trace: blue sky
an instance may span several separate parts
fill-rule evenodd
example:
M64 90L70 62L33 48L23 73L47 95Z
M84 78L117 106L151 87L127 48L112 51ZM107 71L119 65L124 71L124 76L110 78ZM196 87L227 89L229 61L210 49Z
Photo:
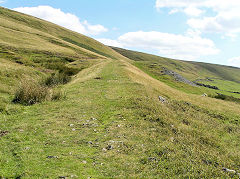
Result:
M55 23L94 38L106 44L150 53L162 56L179 59L205 62L236 66L240 67L240 12L240 0L142 0L47 0L2 0L0 5L4 7L12 9L32 15Z

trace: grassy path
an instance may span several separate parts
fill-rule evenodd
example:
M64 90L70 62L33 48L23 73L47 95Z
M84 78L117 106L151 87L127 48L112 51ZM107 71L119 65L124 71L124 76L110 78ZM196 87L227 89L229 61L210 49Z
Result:
M104 177L150 177L154 178L165 177L224 177L228 176L220 168L225 167L237 170L239 165L240 158L239 137L239 124L234 116L219 114L215 116L201 106L199 102L184 103L183 99L190 100L190 97L175 90L169 92L167 86L152 79L125 61L108 59L102 61L78 74L72 82L63 87L66 92L66 99L58 101L45 103L27 107L12 105L9 114L0 114L0 129L7 132L0 135L0 176L9 177L38 178L57 178L61 176L67 177L84 178L91 177L95 178ZM179 95L171 99L168 104L161 104L158 100L158 95ZM238 111L233 104L232 110Z

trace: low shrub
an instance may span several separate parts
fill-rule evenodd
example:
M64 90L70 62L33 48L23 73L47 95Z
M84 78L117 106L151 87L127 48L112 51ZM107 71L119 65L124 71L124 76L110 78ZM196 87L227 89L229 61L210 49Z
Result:
M238 98L237 98L230 96L218 93L216 94L218 95L211 96L209 96L217 99L221 99L222 100L235 102L240 103L240 99Z
M30 79L20 81L19 89L16 92L13 101L15 103L19 103L25 105L32 105L46 100L49 94L49 88L34 80Z
M51 74L51 76L47 77L44 81L44 83L45 85L50 87L59 85L60 84L64 84L68 83L71 79L71 77L64 73L60 73L59 72Z

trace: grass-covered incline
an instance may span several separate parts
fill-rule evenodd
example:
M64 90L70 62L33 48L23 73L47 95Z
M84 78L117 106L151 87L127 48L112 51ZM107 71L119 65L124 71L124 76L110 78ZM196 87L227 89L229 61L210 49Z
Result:
M133 64L140 68L153 77L169 85L174 88L179 89L187 93L200 94L206 93L213 96L217 93L219 93L237 98L240 98L240 94L231 92L240 92L240 69L235 67L212 64L196 62L183 61L165 58L157 56L139 52L113 47L113 49L129 59L133 60ZM219 90L213 90L208 88L198 87L193 87L187 84L182 83L177 81L170 76L162 74L164 68L174 71L181 75L187 79L192 81L196 81L208 85L215 86L219 88Z
M47 36L51 33L51 28L55 28L56 32L63 38L65 30L69 36L76 36L72 42L68 41L61 42L71 47L65 47L54 42L55 50L48 48L39 50L38 46L44 46L53 44L45 41L34 45L34 38L27 40L32 45L22 44L13 40L4 40L6 49L0 59L0 101L0 177L9 178L82 178L184 178L188 177L199 178L214 178L239 177L235 174L223 171L223 167L239 172L240 150L239 144L240 136L240 109L238 103L206 97L196 94L185 93L181 90L153 77L135 66L133 61L126 58L109 48L91 39L38 19L4 9L0 9L4 15L0 16L15 23L15 28L20 28L21 24L26 28L36 29ZM20 80L24 78L42 79L60 68L50 68L47 64L60 64L61 68L68 69L74 68L80 71L71 76L71 82L56 87L65 92L65 97L55 101L46 101L29 106L11 103ZM43 23L38 29L31 25L23 24L22 20L18 22L19 18L32 23ZM167 102L163 103L159 102L159 96L165 97ZM3 41L4 34L0 29L0 41ZM90 48L82 48L78 43L84 44ZM19 40L18 32L14 32ZM37 60L41 63L33 62ZM61 60L65 60L63 64Z

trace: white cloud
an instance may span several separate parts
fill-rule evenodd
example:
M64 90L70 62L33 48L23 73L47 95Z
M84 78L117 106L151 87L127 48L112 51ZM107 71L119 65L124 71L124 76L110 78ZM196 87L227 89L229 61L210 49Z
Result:
M232 66L240 67L240 57L235 57L230 59L229 58L228 63L231 67Z
M192 28L201 30L203 32L218 33L222 33L228 36L234 37L235 35L236 37L239 32L240 34L240 14L238 13L239 14L232 12L221 12L223 13L219 13L217 16L213 17L205 17L200 19L192 18L187 21L188 25Z
M195 7L187 7L183 10L184 12L185 13L190 16L200 16L203 12L204 11L200 9Z
M102 39L97 39L105 44L115 46L127 48L136 48L140 49L144 51L156 51L159 55L163 56L177 59L190 60L195 60L201 56L216 55L220 51L216 48L214 42L208 39L201 38L197 32L194 32L190 35L180 35L158 32L154 31L148 32L139 31L137 32L132 32L126 33L122 35L116 40Z
M174 14L180 12L180 10L175 8L176 9L172 9L170 12L169 10L169 14Z
M184 12L186 15L191 16L199 16L204 13L204 11L198 8L194 7L185 7L187 8L182 9L184 8L174 8L169 11L169 14L173 14L181 12Z
M157 50L160 55L168 57L173 58L188 60L195 60L202 56L214 55L220 52L215 46L214 42L208 39L199 36L195 34L191 36L185 35L179 35L167 33L157 32L156 31L148 32L139 31L137 32L130 32L123 35L118 38L118 40L123 46L141 48L147 50Z
M101 25L93 25L89 24L86 20L82 22L80 20L76 15L69 13L62 12L61 9L57 9L50 6L38 6L36 7L24 7L14 8L13 10L27 14L46 20L54 23L74 31L87 35L95 35L108 31L108 29Z
M124 46L117 40L108 39L104 38L99 38L101 39L95 39L106 45L111 46L118 47L122 48Z
M182 12L190 16L197 16L204 15L203 17L197 18L192 18L187 21L187 24L192 28L200 30L203 32L219 33L223 34L227 36L236 37L240 32L240 16L239 12L240 8L240 0L156 0L156 8L160 9L163 8L169 8L171 14L174 12ZM203 13L208 11L213 15L207 16Z

